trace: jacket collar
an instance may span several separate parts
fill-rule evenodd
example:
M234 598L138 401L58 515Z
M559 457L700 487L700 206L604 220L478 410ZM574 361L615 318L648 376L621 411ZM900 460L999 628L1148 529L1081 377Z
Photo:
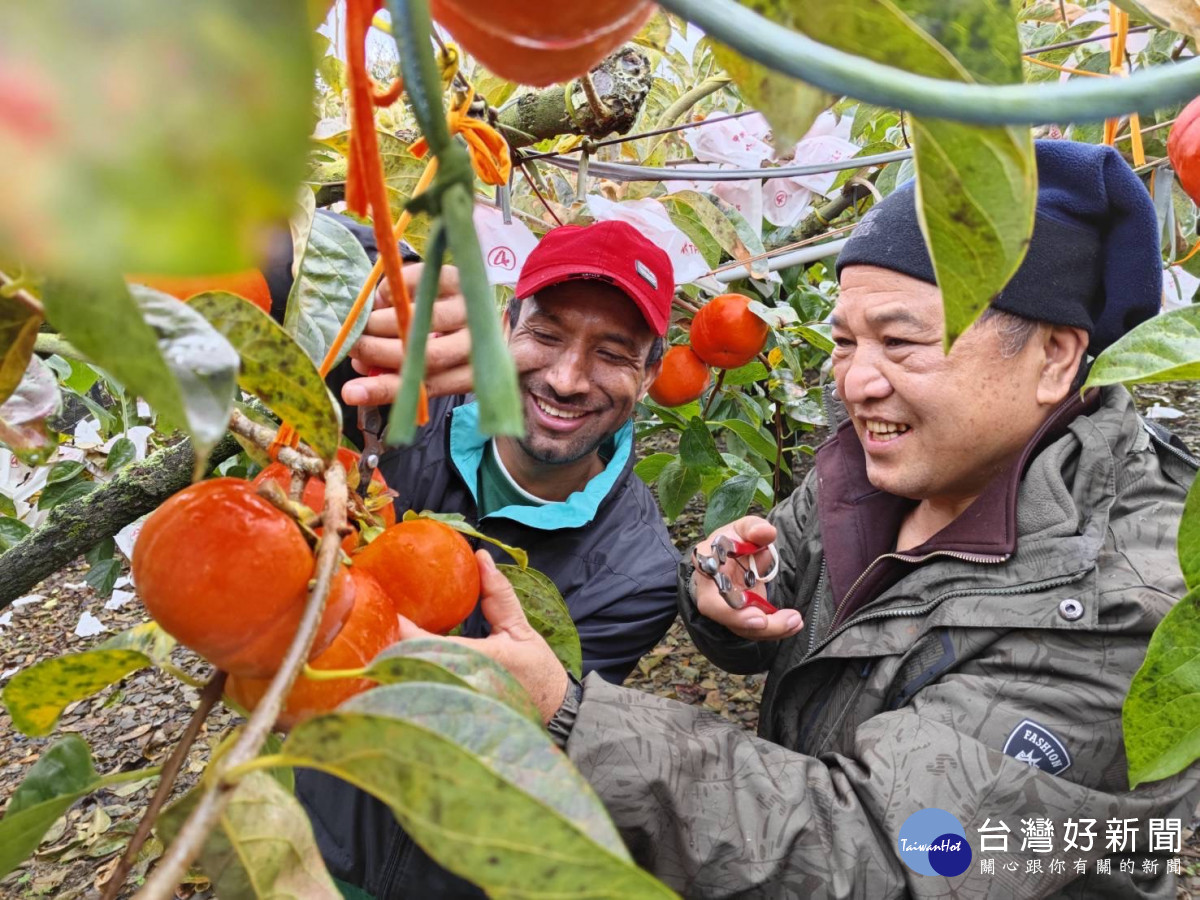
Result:
M870 565L881 557L894 553L897 534L906 514L917 502L878 490L867 480L864 451L850 420L842 423L833 437L818 450L816 458L818 514L830 584L836 609L853 588L853 603L839 610L839 621L895 583L914 565L931 555L951 553L983 562L1002 562L1015 552L1018 532L1017 505L1020 483L1028 466L1039 451L1065 434L1074 418L1095 411L1100 405L1100 391L1092 390L1082 399L1074 392L1061 403L1026 444L1017 460L989 483L983 492L961 515L920 546L884 561L892 564Z
M590 480L583 490L572 493L565 501L547 503L540 506L507 506L493 512L483 519L505 518L533 528L549 531L586 526L594 520L601 505L619 482L632 457L633 439L633 423L628 420L614 437L615 450L604 469ZM488 438L479 430L479 412L477 400L453 408L450 413L449 450L451 461L465 483L474 501L478 505L478 476Z

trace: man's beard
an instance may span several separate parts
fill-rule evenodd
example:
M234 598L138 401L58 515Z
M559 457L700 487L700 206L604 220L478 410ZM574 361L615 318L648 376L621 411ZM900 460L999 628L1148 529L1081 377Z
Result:
M535 447L525 438L517 439L518 446L528 455L539 463L564 465L575 462L586 457L597 450L612 435L601 435L597 439L586 444L581 447L575 446L571 443L557 444L549 448L540 449Z

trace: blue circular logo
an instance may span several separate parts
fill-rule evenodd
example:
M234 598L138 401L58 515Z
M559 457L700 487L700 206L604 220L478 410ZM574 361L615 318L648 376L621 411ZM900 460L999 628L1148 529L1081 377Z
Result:
M952 877L962 874L970 867L972 860L972 850L967 840L964 828L953 814L938 808L929 808L914 813L908 817L900 830L898 840L898 850L902 860L908 867L919 874Z

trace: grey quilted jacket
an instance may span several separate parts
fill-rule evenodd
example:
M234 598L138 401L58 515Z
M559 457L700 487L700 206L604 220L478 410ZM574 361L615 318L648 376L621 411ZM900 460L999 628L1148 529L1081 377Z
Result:
M1124 388L1108 388L1097 410L1072 420L1065 434L1036 452L1020 482L1015 505L1016 552L1002 561L977 562L968 554L932 554L832 629L835 608L816 511L819 480L815 474L772 514L784 565L771 599L805 614L803 631L784 642L749 643L697 615L684 591L679 606L698 646L719 665L734 672L769 671L757 737L702 710L588 679L567 751L598 791L638 861L687 897L938 898L1173 898L1175 877L1167 872L1171 852L1147 853L1151 819L1179 818L1186 828L1200 798L1198 767L1130 792L1121 730L1121 704L1155 627L1184 591L1175 537L1187 488L1196 470L1189 460L1145 429ZM907 867L897 847L900 828L912 813L935 806L958 818L972 851L972 866L956 878L921 874ZM1132 854L1107 847L1108 821L1127 819L1139 829ZM1052 853L1021 847L1038 819L1052 822ZM1094 819L1092 850L1064 849L1068 819L1087 830ZM1109 857L1112 874L1097 874L1097 861ZM1120 870L1127 856L1134 872Z

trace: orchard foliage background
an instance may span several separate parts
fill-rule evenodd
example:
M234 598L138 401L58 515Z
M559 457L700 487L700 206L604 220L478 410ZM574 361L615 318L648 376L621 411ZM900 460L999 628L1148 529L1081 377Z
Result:
M1162 229L1166 314L1117 344L1097 362L1091 383L1180 380L1200 374L1197 208L1176 184L1164 150L1169 124L1200 89L1192 59L1200 16L1173 0L1117 3L755 0L743 4L827 49L785 54L812 84L767 69L774 32L719 23L732 3L671 0L585 82L528 90L491 74L458 49L428 40L422 4L397 1L371 30L365 64L378 87L402 76L408 89L373 114L390 218L414 212L404 238L436 265L447 252L464 273L476 356L484 418L496 433L520 427L494 311L512 289L490 282L476 238L513 220L538 236L554 225L630 216L675 249L688 271L669 339L684 344L692 315L717 292L747 295L771 331L759 359L719 374L700 401L670 409L648 401L639 408L640 476L654 486L668 520L702 496L705 531L787 496L823 425L836 244L880 196L916 176L953 342L1018 266L1033 219L1033 137L1115 143L1152 187ZM0 13L0 164L9 175L0 223L0 442L0 604L85 552L88 583L104 598L118 588L133 521L205 470L250 477L266 460L261 434L289 422L313 459L332 460L344 423L321 378L366 324L349 314L373 266L351 231L314 211L352 195L353 60L344 35L347 9L317 0L222 0L173 8L136 0L91 5L61 0ZM195 857L222 897L265 896L279 889L336 897L290 787L290 765L314 765L369 786L436 858L501 895L603 888L611 897L670 893L634 867L596 798L540 729L519 686L484 659L435 642L390 650L365 673L385 685L292 732L283 744L265 737L273 716L266 712L226 739L218 762L156 821L168 857L144 893L165 897ZM167 636L150 624L71 655L5 674L4 705L40 757L0 818L0 874L17 867L76 800L102 788L158 775L156 768L100 773L79 735L44 743L64 707L150 665L190 683ZM1163 778L1200 755L1194 724L1197 594L1190 594L1162 624L1125 709L1132 782ZM124 275L231 272L258 265L273 239L293 243L295 283L281 324L231 293L212 292L185 305ZM567 664L578 667L578 643L553 585L516 565L508 574ZM486 122L508 141L514 175L498 187L477 178L453 134L467 117ZM391 437L403 438L420 403L422 290ZM1180 558L1190 589L1200 586L1200 502L1193 493L1180 537ZM1087 122L1044 111L1061 82L1106 82L1087 102L1053 108L1087 112ZM1026 84L1009 104L962 104L950 88ZM432 183L410 145L423 134L440 168ZM869 60L942 81L940 85L878 76ZM513 848L502 867L486 865L490 846L501 837ZM232 795L218 828L210 834L196 823ZM136 861L140 835L110 884L111 895ZM220 695L220 675L205 687L198 722ZM391 774L417 771L432 787L422 794ZM847 75L828 47L859 57ZM709 23L710 37L666 9ZM514 736L500 751L488 741L498 732ZM548 866L547 852L575 863Z

